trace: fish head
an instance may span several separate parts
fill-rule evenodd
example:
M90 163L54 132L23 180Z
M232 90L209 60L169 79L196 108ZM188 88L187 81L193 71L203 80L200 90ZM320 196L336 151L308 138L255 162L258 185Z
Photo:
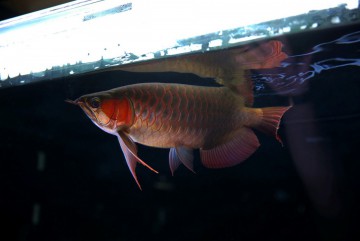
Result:
M96 125L103 130L109 133L113 134L131 127L134 121L134 113L133 106L129 98L125 96L117 96L115 97L108 93L104 92L92 94L82 96L74 101L67 100L67 102L80 106L85 113L93 122Z

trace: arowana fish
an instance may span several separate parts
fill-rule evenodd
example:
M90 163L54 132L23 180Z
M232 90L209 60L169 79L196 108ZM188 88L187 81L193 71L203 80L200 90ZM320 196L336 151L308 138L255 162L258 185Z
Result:
M200 156L202 164L209 168L221 168L234 166L245 160L255 152L260 145L258 139L252 130L254 128L274 136L279 140L277 133L281 117L290 107L279 107L251 108L253 101L253 96L251 86L244 76L237 75L235 70L231 69L231 75L236 77L231 79L215 74L225 70L219 67L218 70L212 73L213 77L219 79L226 86L220 87L209 87L178 84L151 83L130 85L106 91L85 95L74 101L67 101L81 107L94 124L106 132L117 136L128 166L137 184L141 188L135 172L136 164L140 163L156 173L156 171L137 156L137 147L135 142L152 147L170 148L169 157L169 163L172 175L181 163L194 173L193 164L193 149L200 149ZM272 67L276 66L287 56L281 52L281 47L277 41L273 41L267 44L271 51L250 50L247 60L240 55L242 66L255 67L263 66ZM198 65L205 66L203 60L199 60ZM191 70L198 74L203 70ZM184 68L180 66L180 72L185 72ZM214 71L212 67L207 67L210 71ZM238 68L242 71L247 68ZM204 73L200 76L211 74ZM249 56L254 56L253 60Z

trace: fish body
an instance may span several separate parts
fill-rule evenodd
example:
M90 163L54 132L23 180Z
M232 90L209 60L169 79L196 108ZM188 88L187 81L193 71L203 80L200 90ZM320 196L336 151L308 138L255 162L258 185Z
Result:
M135 142L153 147L170 148L169 157L169 163L172 174L182 164L194 173L193 164L193 149L200 149L200 156L202 164L209 168L222 168L236 165L245 160L255 152L260 144L252 129L256 129L273 136L280 141L277 132L281 118L290 106L276 107L253 108L253 94L251 80L246 76L245 71L250 68L269 68L276 67L286 56L281 50L281 43L277 41L272 41L254 49L231 50L227 52L211 53L180 59L166 60L147 65L129 66L127 70L141 72L149 70L158 71L167 71L188 72L196 74L202 77L213 77L223 87L211 87L177 84L154 83L138 84L121 87L106 91L85 95L74 101L67 101L81 107L94 124L103 130L117 137L129 168L136 182L141 189L135 170L138 162L155 172L153 168L137 156L137 147ZM224 59L217 59L221 55Z
M98 127L109 133L117 136L129 167L140 188L135 172L136 163L140 163L155 171L137 156L136 142L153 147L170 148L169 163L173 174L181 163L194 172L192 149L200 149L201 160L204 166L211 168L220 168L233 166L247 159L260 145L258 140L251 128L255 128L275 136L278 140L277 132L282 115L289 107L250 108L245 106L246 100L239 94L226 87L209 87L175 84L151 83L131 85L83 96L75 101Z
M244 107L244 101L242 97L236 94L225 87L206 87L176 84L170 84L153 83L149 84L140 84L122 87L109 92L116 98L121 98L126 97L131 104L134 115L134 119L132 125L119 127L128 133L128 134L134 141L148 146L166 148L181 146L194 149L202 148L209 149L225 141L231 136L233 131L240 128L245 125L249 126L254 120L252 111L248 110Z

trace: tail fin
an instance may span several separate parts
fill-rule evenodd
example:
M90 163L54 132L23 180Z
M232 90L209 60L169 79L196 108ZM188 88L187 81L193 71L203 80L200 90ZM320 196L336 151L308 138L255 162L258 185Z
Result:
M291 106L286 106L288 107L271 107L261 108L262 112L262 114L260 122L255 126L253 127L265 133L266 134L274 136L282 145L282 142L280 138L277 133L278 129L279 129L280 121L282 117L287 110L291 108Z
M283 44L279 41L270 41L262 43L256 47L250 49L235 56L235 60L238 66L244 69L263 69L270 68L279 67L281 62L288 57L282 50Z

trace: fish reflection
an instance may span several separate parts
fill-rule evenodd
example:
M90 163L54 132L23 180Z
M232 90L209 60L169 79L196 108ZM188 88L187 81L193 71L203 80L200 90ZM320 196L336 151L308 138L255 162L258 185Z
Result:
M279 68L269 69L259 69L253 72L251 76L254 82L256 95L267 95L272 94L275 89L276 94L287 95L295 95L302 94L307 89L306 86L308 81L325 71L340 68L355 66L360 66L359 50L360 48L360 31L356 31L342 36L336 39L313 46L310 52L290 56L277 67Z

